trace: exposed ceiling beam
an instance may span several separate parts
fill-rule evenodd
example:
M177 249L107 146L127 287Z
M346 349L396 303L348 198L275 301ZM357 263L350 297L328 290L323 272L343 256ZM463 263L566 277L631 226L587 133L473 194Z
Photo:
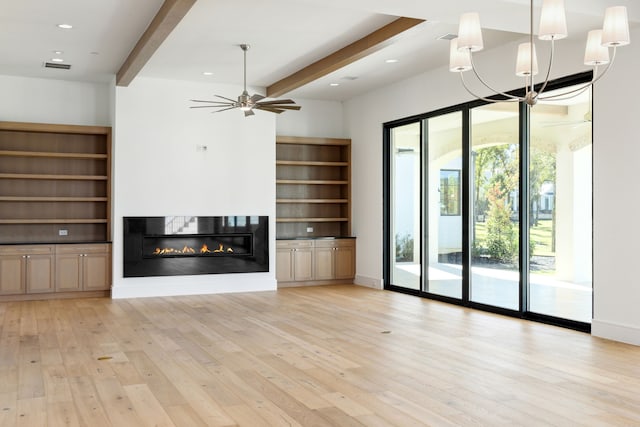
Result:
M197 0L165 0L155 16L117 73L116 78L116 85L121 86L128 86L148 61L157 49L187 13Z
M267 97L278 97L297 88L326 75L375 52L392 43L395 36L425 21L424 20L411 18L401 17L347 46L282 79L267 87L266 93Z

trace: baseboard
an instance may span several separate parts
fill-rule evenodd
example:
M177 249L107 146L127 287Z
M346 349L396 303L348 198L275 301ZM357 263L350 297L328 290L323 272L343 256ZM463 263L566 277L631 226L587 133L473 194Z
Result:
M594 336L624 343L640 346L640 328L631 326L596 320L592 320L591 334Z
M354 280L354 284L375 289L379 289L379 290L383 289L383 280L369 277L361 275L356 275Z

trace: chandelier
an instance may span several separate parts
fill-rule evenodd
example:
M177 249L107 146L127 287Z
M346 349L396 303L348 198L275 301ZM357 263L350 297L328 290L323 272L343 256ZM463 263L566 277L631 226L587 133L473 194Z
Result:
M479 14L474 12L464 14L460 17L458 36L450 41L450 71L459 73L463 86L472 96L490 102L502 102L506 101L525 102L532 107L540 100L556 101L571 98L580 94L605 75L614 61L617 47L626 45L630 43L626 6L608 7L605 12L603 29L591 30L588 34L583 64L594 67L592 80L577 88L561 93L544 96L543 93L548 83L554 59L555 41L567 37L567 33L564 0L543 0L539 26L538 39L551 42L550 56L545 78L537 92L534 90L535 86L534 76L538 74L538 63L534 41L533 0L530 0L530 24L529 41L518 46L515 75L525 78L524 96L520 97L494 90L479 74L473 59L473 53L483 49L483 42ZM502 95L505 99L492 99L480 96L470 90L463 74L471 69L479 82L497 95ZM602 65L606 67L599 73L597 68ZM610 46L613 50L610 60L609 55Z

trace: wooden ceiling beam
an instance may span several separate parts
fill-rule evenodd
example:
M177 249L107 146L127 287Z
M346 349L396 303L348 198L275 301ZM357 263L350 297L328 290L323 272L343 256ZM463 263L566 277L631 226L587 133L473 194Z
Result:
M266 95L273 98L278 97L341 68L375 52L391 44L397 35L425 21L424 20L411 18L401 17L347 46L282 79L267 87Z
M184 17L193 5L195 4L196 0L165 0L155 16L117 73L116 78L116 86L128 86L144 66L166 38Z

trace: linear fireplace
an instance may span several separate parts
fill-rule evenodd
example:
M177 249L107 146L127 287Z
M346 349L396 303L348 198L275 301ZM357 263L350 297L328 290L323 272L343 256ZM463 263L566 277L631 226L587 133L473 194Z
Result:
M268 216L217 216L213 217L195 216L167 216L165 217L124 217L124 277L134 277L258 272L269 272L268 249Z

